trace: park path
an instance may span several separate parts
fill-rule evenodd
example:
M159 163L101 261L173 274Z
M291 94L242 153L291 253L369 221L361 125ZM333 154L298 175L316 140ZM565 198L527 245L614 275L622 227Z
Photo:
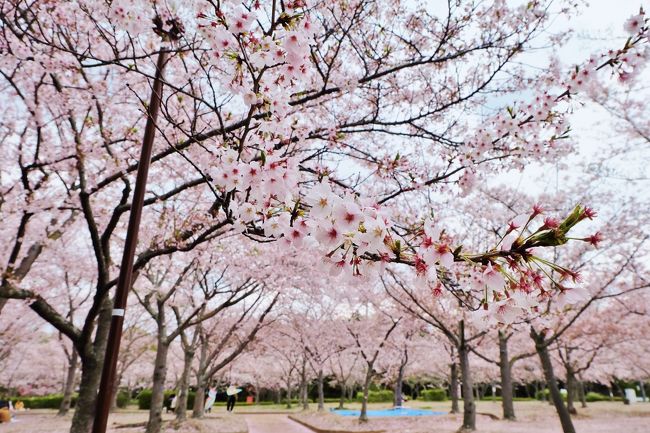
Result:
M250 415L246 416L246 420L249 429L249 433L313 433L313 431L289 419L287 415L279 414L261 414L259 415Z

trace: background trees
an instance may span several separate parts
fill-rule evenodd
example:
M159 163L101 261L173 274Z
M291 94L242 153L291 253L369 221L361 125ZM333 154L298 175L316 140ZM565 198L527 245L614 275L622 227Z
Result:
M111 289L117 284L115 255L121 251L131 196L155 57L163 46L169 51L160 120L135 268L140 283L152 269L177 274L169 280L158 279L141 297L146 312L155 318L159 372L152 412L160 409L164 348L180 341L188 358L184 372L196 368L207 380L246 349L206 327L224 328L252 343L275 303L283 311L295 298L282 299L285 290L314 285L305 269L320 269L318 286L376 291L382 270L407 274L404 293L418 290L426 303L440 292L465 307L452 314L456 351L465 366L469 365L466 331L517 321L530 320L540 353L551 348L596 301L613 302L623 292L635 293L645 288L645 237L637 213L646 200L642 196L604 212L602 232L616 246L599 256L581 248L602 241L595 231L568 233L578 221L594 217L593 210L575 203L600 196L599 202L610 207L614 193L555 185L555 201L545 194L538 197L557 220L543 220L541 208L506 200L507 190L488 185L499 173L536 163L569 161L574 149L569 133L572 110L582 101L596 101L618 117L619 131L642 143L644 107L637 91L647 55L647 25L642 11L624 25L629 39L563 66L548 57L538 69L525 66L528 53L538 55L540 46L560 46L565 29L552 33L549 23L576 12L571 2L451 2L421 5L410 2L191 2L112 1L32 2L13 0L1 5L0 92L7 103L0 117L0 216L1 260L0 307L2 320L23 302L68 341L69 372L79 356L80 382L72 432L85 433L90 428L111 314ZM220 269L239 264L270 289L238 313L209 316L212 287L174 285L185 266L214 252L210 262ZM305 403L309 360L320 377L330 355L312 344L305 336L298 368ZM361 344L368 335L352 326L349 333L366 362L366 392L380 353ZM583 269L586 282L608 282L588 288L590 302L575 303L579 288L565 283L575 275L568 265ZM176 305L172 321L165 305L177 295L188 303ZM481 231L457 217L480 214ZM584 183L604 173L598 160L589 179L571 173ZM9 328L1 338L14 344L21 332ZM466 402L472 393L469 375L464 376ZM293 368L286 368L287 392L291 390ZM205 362L188 359L198 349ZM233 351L223 359L222 343ZM566 251L565 241L580 245ZM368 300L356 300L351 311ZM215 322L198 325L199 318Z

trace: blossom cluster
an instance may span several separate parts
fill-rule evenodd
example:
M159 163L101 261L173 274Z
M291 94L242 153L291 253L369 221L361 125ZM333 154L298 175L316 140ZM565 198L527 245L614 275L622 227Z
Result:
M504 112L487 119L477 131L466 137L460 152L461 163L468 168L458 181L463 194L467 194L477 182L477 175L472 167L489 156L500 155L513 155L520 156L515 161L521 163L530 157L540 160L554 161L559 157L569 154L573 147L568 134L570 127L566 115L571 112L570 98L582 93L589 95L596 93L603 88L602 76L606 75L606 65L623 83L637 78L650 59L649 28L645 13L642 9L639 14L630 17L623 26L630 37L621 49L608 51L592 57L582 64L574 67L566 76L559 77L559 84L555 91L548 90L536 95L531 101L520 101L507 108Z
M199 12L196 16L196 30L209 54L206 58L232 79L223 88L240 97L242 110L249 113L249 127L240 142L226 140L217 144L216 156L208 172L214 187L224 198L222 207L237 229L250 235L262 235L302 250L319 251L334 274L363 279L374 269L381 269L388 262L406 263L414 268L419 283L432 286L436 290L451 277L481 296L483 308L509 309L527 309L546 295L538 280L548 276L541 268L559 270L554 264L536 260L533 248L562 244L569 229L577 222L556 224L552 219L545 220L532 235L524 238L524 233L541 213L537 211L522 224L514 222L495 250L473 255L461 251L447 233L431 220L425 221L420 232L400 228L399 235L389 209L342 188L334 188L326 177L306 177L297 154L308 148L305 133L317 129L303 127L303 123L316 123L319 119L295 115L291 103L316 87L312 77L318 76L312 63L310 47L316 30L302 1L289 2L274 22L258 10L257 2L250 10L237 3L224 2L216 12ZM565 117L570 108L563 103L574 93L586 87L604 59L622 74L631 74L646 57L641 47L647 40L645 20L642 13L625 26L635 34L622 50L589 61L572 74L557 93L542 91L530 101L517 103L485 122L483 127L469 134L459 148L457 157L465 170L459 182L464 191L470 191L479 176L472 168L487 158L515 155L514 161L555 159L572 149L565 139L569 128ZM130 26L140 22L146 14L137 12L136 0L122 0L111 5L116 20ZM400 170L407 159L385 158L385 166ZM175 21L174 8L168 5L164 23ZM337 136L336 127L324 124L329 136ZM594 235L587 241L597 245L600 236ZM538 12L529 10L531 21Z

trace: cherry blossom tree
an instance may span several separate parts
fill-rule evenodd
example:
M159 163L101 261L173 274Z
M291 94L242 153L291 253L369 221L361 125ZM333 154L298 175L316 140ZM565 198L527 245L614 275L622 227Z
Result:
M353 388L353 384L360 380L354 376L359 373L357 373L360 360L360 356L358 352L354 350L350 345L348 347L338 351L330 358L330 370L334 376L337 384L341 390L339 401L338 409L343 409L345 404L346 398L348 398L348 392L351 392ZM339 340L339 344L348 345Z
M460 247L429 217L433 206L421 198L425 194L467 192L496 170L565 157L571 150L567 135L573 100L604 70L627 76L641 69L647 27L643 16L630 26L630 41L621 49L590 59L565 73L550 66L536 71L519 66L521 57L541 43L560 40L545 29L556 13L572 13L571 2L561 2L554 13L549 0L538 0L525 4L448 2L444 11L408 2L337 1L333 2L188 2L138 0L50 2L10 0L0 6L3 31L0 35L2 94L13 106L3 111L0 133L7 150L2 154L0 194L3 245L0 299L28 299L30 308L73 342L81 363L80 393L71 432L86 433L90 427L111 315L110 291L117 283L114 255L122 249L142 127L148 117L142 95L149 94L157 54L166 51L163 106L156 127L159 135L150 173L152 183L145 199L144 227L134 269L141 272L149 263L236 233L306 252L344 278L365 284L388 263L410 268L423 280L482 275L494 282L483 302L490 314L503 307L507 293L504 274L515 280L528 277L527 263L543 248L563 245L574 225L591 215L580 206L558 227L543 226L522 241L479 253ZM78 272L92 289L84 319L70 320L44 287L62 287L61 272L52 265L58 260L63 270ZM481 115L487 95L512 96L518 101L487 115ZM519 98L522 88L537 89L532 97ZM517 297L518 302L527 307L531 297ZM537 259L548 271L555 265Z
M223 302L227 310L220 309L221 314L217 314L204 318L207 322L199 328L199 358L196 370L197 387L192 416L197 419L204 415L204 401L205 391L214 377L240 356L255 339L259 331L270 323L273 319L270 315L280 296L278 293L268 296L262 285L254 281L248 281L238 290L232 290L231 295L234 299L244 297L232 307Z
M146 318L144 310L142 315L134 314L126 318L122 340L122 348L117 361L116 374L114 386L112 391L113 395L113 400L111 404L113 410L117 409L117 398L120 388L123 384L124 380L136 364L141 363L155 345L155 340L149 332L148 328L144 322ZM130 395L131 388L127 381L127 391Z
M516 363L520 361L535 355L536 353L530 343L529 339L522 330L515 327L508 329L500 329L496 331L497 338L487 342L480 340L476 347L472 347L472 351L482 359L493 364L498 366L500 371L500 382L503 413L503 418L509 420L516 420L514 408L513 391L513 376L512 371ZM483 352L485 347L499 348L497 356ZM515 355L511 353L510 347L516 347ZM514 344L510 341L514 338Z
M286 392L286 405L287 409L292 409L292 394L294 381L296 378L300 364L302 360L303 351L303 347L297 344L295 339L285 332L275 332L272 341L265 343L276 356L277 363L281 371L281 375Z
M379 375L380 356L390 340L391 336L398 326L402 318L400 317L394 317L390 314L380 311L374 311L370 313L369 306L365 305L365 313L361 308L355 312L348 322L346 327L353 340L358 352L365 363L365 376L362 383L362 405L359 418L359 422L368 422L367 411L369 389L371 382Z

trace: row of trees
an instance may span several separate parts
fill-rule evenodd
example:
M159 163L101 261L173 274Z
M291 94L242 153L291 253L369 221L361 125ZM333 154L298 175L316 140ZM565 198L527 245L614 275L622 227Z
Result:
M339 297L354 292L347 316L380 292L392 308L379 304L358 317L389 318L375 343L364 321L347 321L346 331L366 372L363 383L366 392L388 343L408 322L442 334L458 358L464 388L471 389L469 358L491 325L528 324L566 432L571 423L554 389L549 350L589 311L604 302L644 289L645 236L637 199L610 211L600 229L612 240L609 254L590 253L602 235L578 231L595 212L575 202L612 203L581 184L543 198L545 210L505 188L489 188L486 182L498 171L567 158L575 148L568 134L571 113L577 101L594 100L612 110L612 102L597 89L607 88L626 108L624 133L647 138L638 119L643 105L624 102L647 58L647 24L642 12L625 23L629 37L569 66L521 67L525 54L560 38L546 27L557 14L574 14L572 2L533 1L528 4L449 2L442 8L396 1L284 2L178 2L139 0L48 2L10 0L1 5L0 72L4 100L0 124L3 149L0 167L1 268L0 319L10 324L26 305L56 333L68 369L66 395L70 398L75 368L81 371L71 433L87 433L91 427L112 312L111 290L117 283L119 253L123 247L141 137L157 54L166 49L162 103L137 255L131 305L141 305L141 314L126 311L133 350L124 351L118 368L121 384L142 358L154 365L149 433L160 431L160 412L170 349L179 343L182 350L181 398L192 379L205 386L292 308L340 318ZM318 351L311 336L300 339L312 355L300 358L301 384L311 370L323 378L332 355ZM30 335L32 324L3 329L2 340ZM475 412L470 398L465 400L465 427L473 428ZM28 352L14 342L0 353L5 359ZM565 311L581 293L589 300L572 315ZM326 291L328 296L295 296L297 288ZM494 95L509 101L486 113ZM145 357L144 341L156 347L154 359ZM574 284L582 267L587 293ZM539 321L565 320L554 329Z
M160 428L163 389L175 389L179 398L176 419L185 420L189 386L197 391L192 416L203 416L203 394L208 383L223 387L228 383L251 384L258 393L262 389L277 389L290 406L295 389L304 407L308 407L307 395L310 384L316 383L318 410L323 410L325 380L341 389L341 406L356 388L362 390L363 421L370 387L379 384L394 390L396 406L401 404L401 384L408 380L435 383L450 390L452 412L459 412L459 398L463 398L463 426L468 429L476 428L475 383L500 385L504 418L514 420L513 384L544 383L550 394L559 393L558 380L569 390L564 410L576 414L576 401L584 398L584 382L608 384L616 379L648 380L642 359L647 350L647 312L639 309L641 298L647 302L647 294L622 293L597 299L600 289L593 296L569 302L562 315L545 315L498 330L486 330L480 317L468 315L456 300L430 297L416 300L414 291L394 282L376 290L350 292L319 288L285 290L282 298L271 298L260 288L246 283L232 287L227 299L249 293L253 298L223 308L224 300L214 305L221 313L207 317L210 311L203 305L201 315L186 325L161 327L158 315L143 316L128 325L119 364L118 386L132 390L143 386L152 390L149 428ZM79 379L60 339L43 331L20 335L19 344L3 363L7 371L18 371L6 384L18 388L24 393L40 393L74 389ZM52 354L48 361L59 360L60 369L38 370L38 363L45 351ZM178 269L178 278L206 278L205 274L185 268ZM172 305L173 316L165 322L171 326L183 321L179 306ZM144 314L152 307L144 301L136 310ZM155 296L164 297L170 293L157 288ZM544 346L540 346L539 329L544 329ZM34 366L32 370L20 371L23 365ZM50 377L43 377L41 371L54 372ZM70 403L64 399L62 410L66 410ZM32 351L20 350L29 345ZM38 385L34 390L24 386Z

